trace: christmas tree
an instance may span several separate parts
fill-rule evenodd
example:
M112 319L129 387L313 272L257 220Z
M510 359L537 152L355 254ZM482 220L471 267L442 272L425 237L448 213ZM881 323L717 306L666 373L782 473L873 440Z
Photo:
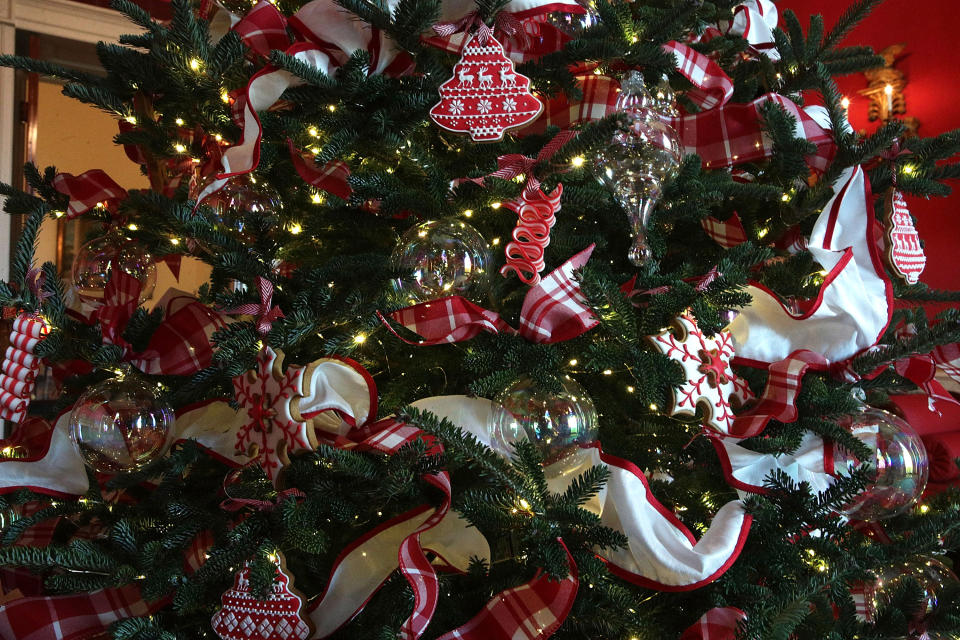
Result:
M78 176L27 165L28 191L1 185L5 211L24 222L0 301L15 324L0 376L0 414L17 424L0 457L0 638L562 638L805 639L956 638L960 632L960 585L948 565L960 542L960 494L945 485L959 474L953 435L923 440L889 408L890 394L917 393L937 411L956 402L934 379L938 371L960 378L960 308L927 317L923 303L960 301L959 293L931 289L917 279L925 263L909 199L948 194L960 132L920 139L891 118L870 136L852 132L833 78L883 65L871 49L838 44L881 0L856 0L832 28L765 0L475 0L243 0L171 0L172 19L161 23L129 0L112 1L131 21L131 35L98 47L104 77L14 56L0 63L65 80L64 93L118 118L118 143L150 179L151 189L126 191L96 167ZM51 264L34 264L34 244L43 219L64 216L100 223L66 278ZM154 292L157 261L176 266L187 255L210 265L210 280L198 292ZM57 407L29 406L39 367L52 368L61 391Z

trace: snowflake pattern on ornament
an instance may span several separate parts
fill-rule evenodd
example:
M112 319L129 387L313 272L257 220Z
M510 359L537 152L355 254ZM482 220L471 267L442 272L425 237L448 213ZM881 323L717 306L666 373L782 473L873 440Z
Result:
M676 326L653 337L652 342L660 352L679 363L683 367L686 383L675 389L670 413L694 416L700 408L704 424L723 434L730 434L735 417L733 409L743 404L753 397L747 383L735 375L730 367L730 361L734 355L732 336L728 332L720 331L713 337L705 336L691 315L685 314L677 319Z
M258 600L249 589L249 564L235 575L233 587L221 596L222 607L211 619L213 630L223 640L306 640L311 634L310 627L300 614L305 599L296 592L282 562L279 552L276 557L277 576L265 600Z
M247 418L237 432L236 449L240 452L256 458L275 486L282 466L289 464L289 454L301 450L314 450L317 445L312 422L301 418L299 411L299 400L304 394L304 381L309 380L312 367L292 366L284 373L282 369L283 353L274 351L270 346L263 346L257 358L257 369L235 377L233 381L236 399Z
M463 47L461 60L454 66L454 75L440 86L441 99L430 111L431 118L438 126L451 131L469 133L474 141L499 141L506 130L523 126L535 120L544 106L530 91L530 79L516 72L512 59L507 57L500 42L490 35L483 37L474 32Z

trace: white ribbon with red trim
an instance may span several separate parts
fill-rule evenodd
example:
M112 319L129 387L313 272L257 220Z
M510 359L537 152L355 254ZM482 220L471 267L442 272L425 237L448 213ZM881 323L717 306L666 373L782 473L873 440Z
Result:
M781 57L775 46L773 31L777 26L779 17L776 5L770 0L747 0L735 9L733 18L726 30L727 35L738 35L746 39L755 50L766 55L772 60L777 61Z
M834 444L826 442L820 437L808 431L804 436L797 450L789 454L774 454L751 451L729 439L714 437L713 442L721 462L727 482L741 492L767 494L764 484L770 475L776 471L783 472L796 483L807 482L814 493L822 492L832 486L835 474L846 469L835 468Z
M739 501L730 502L719 510L706 534L698 542L684 525L651 494L645 475L630 462L603 453L598 445L583 449L564 460L547 467L546 472L550 491L563 493L576 477L596 465L607 466L611 475L604 488L583 507L598 515L602 524L622 532L629 540L627 548L614 551L597 550L609 563L612 571L623 578L649 588L668 591L692 590L715 580L735 561L745 541L752 521ZM432 412L474 435L479 441L489 445L490 437L487 428L494 405L489 400L456 396L442 396L418 401L413 406Z
M885 273L874 239L875 220L869 184L861 167L857 166L844 171L835 186L835 194L816 222L808 248L827 273L819 294L805 313L797 315L792 314L773 293L760 286L747 287L753 300L728 327L735 340L738 359L753 363L770 363L785 359L794 351L806 350L821 354L831 363L843 361L876 344L889 323L892 310L892 286Z

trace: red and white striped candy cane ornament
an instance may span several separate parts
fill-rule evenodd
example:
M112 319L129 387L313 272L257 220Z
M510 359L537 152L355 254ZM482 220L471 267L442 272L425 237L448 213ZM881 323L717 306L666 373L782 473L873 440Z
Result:
M15 319L10 337L10 342L0 366L0 418L12 421L19 424L26 415L35 382L35 378L42 360L34 354L36 347L49 332L49 327L42 317L32 313L22 313Z
M548 195L538 187L536 189L526 188L518 199L503 205L518 214L518 222L512 234L513 240L505 247L506 263L499 272L506 277L512 270L522 282L535 287L540 281L540 272L545 268L544 251L550 240L549 234L556 221L555 215L561 208L562 185L558 184L554 191Z

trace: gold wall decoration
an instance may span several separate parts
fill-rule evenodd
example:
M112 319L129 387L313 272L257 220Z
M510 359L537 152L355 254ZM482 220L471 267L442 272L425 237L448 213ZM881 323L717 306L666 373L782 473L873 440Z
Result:
M868 115L869 121L880 121L884 123L896 118L905 124L907 130L905 136L915 136L920 125L915 117L906 116L907 108L904 92L907 82L903 73L894 66L907 47L904 42L886 47L877 54L884 58L884 66L864 72L869 86L858 93L871 99Z

